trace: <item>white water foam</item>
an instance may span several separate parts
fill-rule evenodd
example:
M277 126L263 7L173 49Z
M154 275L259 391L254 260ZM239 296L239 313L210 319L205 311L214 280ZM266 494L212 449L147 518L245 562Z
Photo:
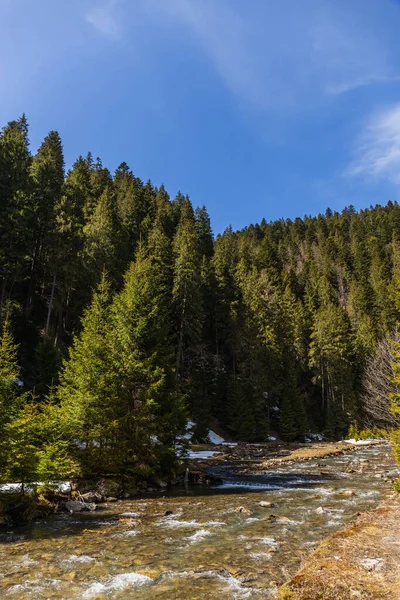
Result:
M6 590L6 594L20 594L24 592L28 592L34 594L33 598L34 597L40 598L44 597L45 592L46 588L50 587L54 588L58 588L61 583L61 580L53 579L46 579L44 578L31 581L29 580L22 584L18 584L11 587Z
M111 578L104 583L98 582L90 586L84 593L82 597L85 598L92 598L94 595L104 593L115 591L122 591L130 587L141 587L154 581L150 577L134 572L117 575Z
M191 545L198 542L203 541L204 539L213 535L211 532L205 529L201 529L193 534L193 535L187 537L186 539L189 543Z
M72 554L72 555L68 557L65 561L62 562L67 563L89 563L94 561L95 563L96 559L87 555L76 555Z
M121 513L122 518L123 517L126 517L137 518L141 516L139 513L133 512L123 512L125 513Z
M258 553L250 553L250 557L254 559L259 561L262 560L270 560L272 559L272 555L270 553L260 552Z
M195 520L189 521L181 521L173 519L167 517L163 519L156 523L159 526L166 528L195 528L203 526L200 524Z

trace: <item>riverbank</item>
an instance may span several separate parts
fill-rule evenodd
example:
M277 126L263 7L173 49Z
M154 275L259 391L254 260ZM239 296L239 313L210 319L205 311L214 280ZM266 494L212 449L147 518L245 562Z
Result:
M390 496L381 506L360 516L353 526L338 532L327 538L307 560L298 573L286 584L278 590L277 599L282 600L344 600L358 598L365 600L400 599L400 539L399 534L400 512L400 494L396 493Z
M240 474L245 475L259 474L268 470L293 464L319 460L340 455L345 455L355 451L361 446L343 441L337 442L286 443L282 442L258 444L238 444L232 447L224 445L211 447L208 445L196 446L198 458L190 460L190 466L203 469L207 472L212 471L212 466L224 463L229 463L241 465ZM388 445L387 440L371 440L362 444L364 447L384 445Z
M223 484L202 483L172 486L169 490L99 504L94 512L86 511L71 515L60 513L23 525L15 525L0 529L0 597L27 600L42 598L79 600L85 599L146 600L198 600L202 598L234 598L238 600L275 600L277 589L294 576L311 552L334 532L349 526L360 512L371 510L390 493L390 478L395 466L389 447L358 447L354 453L299 463L287 464L260 475L241 476L235 474L234 464L222 461L220 468Z
M60 512L80 512L84 510L94 511L99 504L130 498L143 498L184 485L206 485L217 486L223 483L223 477L237 476L250 477L262 474L277 468L285 468L297 463L313 462L332 457L348 454L356 450L359 446L343 442L313 442L305 444L277 442L267 442L263 444L221 444L192 446L190 453L191 458L181 460L173 477L165 480L154 478L147 481L138 481L130 477L105 476L97 479L79 479L59 483L54 485L27 484L25 495L21 495L20 484L6 484L0 486L0 525L29 521ZM380 445L388 442L375 440L366 445ZM366 465L356 466L362 470Z

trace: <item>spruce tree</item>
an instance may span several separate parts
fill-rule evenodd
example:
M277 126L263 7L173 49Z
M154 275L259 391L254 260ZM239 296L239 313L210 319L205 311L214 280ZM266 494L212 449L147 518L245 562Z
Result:
M124 289L115 298L112 309L114 334L112 340L113 354L118 376L118 389L116 408L116 421L118 425L119 447L121 451L122 470L141 476L158 471L160 459L164 465L174 460L173 447L176 436L182 429L185 420L182 399L175 391L172 369L173 361L173 352L170 343L168 315L159 264L139 246L135 260L126 273ZM158 438L160 444L153 444L154 437Z
M93 297L91 304L82 317L82 333L75 338L62 368L57 394L61 407L63 419L69 421L71 433L71 452L81 463L83 472L94 473L113 468L115 461L114 450L118 443L118 434L115 409L117 377L112 358L110 307L110 285L104 272L102 279Z

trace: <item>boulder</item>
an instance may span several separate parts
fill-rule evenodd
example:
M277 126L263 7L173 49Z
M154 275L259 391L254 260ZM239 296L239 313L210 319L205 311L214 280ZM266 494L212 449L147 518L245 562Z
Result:
M102 497L99 493L92 491L81 495L81 498L85 501L83 502L92 503L97 503L102 502L103 498Z
M122 486L116 481L111 479L101 478L97 483L94 491L104 498L116 497L117 498L122 495Z
M259 505L262 507L266 508L270 508L275 507L275 504L271 502L265 501L260 501Z
M250 515L251 513L251 511L246 508L242 506L238 507L236 509L237 512Z
M76 512L81 512L87 510L92 512L92 511L96 510L96 504L94 503L88 503L76 501L69 501L65 503L65 508L69 511L73 513Z
M158 478L157 478L153 480L156 485L161 488L165 488L169 485L165 481Z
M86 507L85 503L78 501L68 501L65 503L65 507L68 511L73 512L79 512L84 511Z
M348 497L355 496L356 494L356 492L352 490L346 490L340 493L341 496Z

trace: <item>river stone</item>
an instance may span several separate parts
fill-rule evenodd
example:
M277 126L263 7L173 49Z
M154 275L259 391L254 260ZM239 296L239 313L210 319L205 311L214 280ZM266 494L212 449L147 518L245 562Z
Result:
M68 511L73 512L80 512L86 510L93 511L97 508L95 503L87 503L76 501L69 501L65 503L65 507Z
M251 511L246 508L242 506L238 507L236 509L237 512L245 514L251 514Z
M272 508L275 507L275 504L271 502L265 501L260 501L259 505L262 507L268 508Z
M93 503L98 503L102 501L102 496L98 493L92 491L86 493L81 496L84 501L84 502Z
M346 490L342 492L341 491L341 495L345 497L349 497L354 496L356 495L355 491L351 490Z
M67 501L65 505L66 509L71 512L80 512L84 510L85 510L85 505L83 502L75 501Z
M321 506L319 507L315 510L316 514L323 514L327 511L322 507Z
M106 498L114 497L118 498L122 492L122 487L119 483L115 481L110 479L103 478L98 481L94 491Z
M153 480L156 485L161 488L165 488L169 485L165 481L158 478L156 478Z

